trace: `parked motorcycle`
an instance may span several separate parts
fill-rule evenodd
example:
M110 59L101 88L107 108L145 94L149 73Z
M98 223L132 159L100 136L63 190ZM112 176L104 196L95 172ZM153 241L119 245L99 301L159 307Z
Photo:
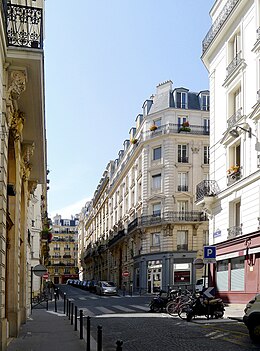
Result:
M197 316L205 316L208 318L222 318L225 310L223 301L219 298L207 299L205 299L200 293L194 300L191 304L186 313L187 313L187 321L191 321L191 319Z
M167 293L166 291L162 290L160 290L159 294L151 300L149 305L151 313L152 312L161 312L165 309L168 302L172 300L178 295L179 291L177 290L171 290L171 291Z

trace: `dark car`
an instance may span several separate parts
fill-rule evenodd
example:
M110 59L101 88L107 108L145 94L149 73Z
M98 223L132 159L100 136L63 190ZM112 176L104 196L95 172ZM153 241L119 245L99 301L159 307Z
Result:
M98 282L95 280L91 280L89 284L89 291L93 293L96 293L96 287Z

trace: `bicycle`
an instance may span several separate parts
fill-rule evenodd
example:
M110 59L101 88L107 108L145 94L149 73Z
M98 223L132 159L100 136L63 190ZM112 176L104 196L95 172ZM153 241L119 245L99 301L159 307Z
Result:
M185 289L185 293L182 293L176 297L173 301L168 302L166 306L166 312L169 314L173 316L178 315L180 318L185 319L185 314L189 307L192 300L192 294L190 291L186 290Z

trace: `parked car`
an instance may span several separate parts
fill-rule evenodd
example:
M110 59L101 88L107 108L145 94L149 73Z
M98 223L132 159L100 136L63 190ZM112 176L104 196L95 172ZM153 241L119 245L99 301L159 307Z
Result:
M116 286L113 282L103 281L99 281L97 285L96 286L96 293L99 295L116 295L118 294L118 290Z
M96 293L96 287L98 282L95 280L91 280L89 284L89 291L93 293Z
M249 335L252 341L255 342L260 342L260 294L258 294L251 300L250 300L246 306L245 311L244 309L245 315L243 316L243 320L249 331Z

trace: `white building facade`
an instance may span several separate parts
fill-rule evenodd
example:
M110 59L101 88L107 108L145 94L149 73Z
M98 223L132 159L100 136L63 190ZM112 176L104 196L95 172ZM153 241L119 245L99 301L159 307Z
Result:
M260 168L260 28L260 0L217 0L212 8L210 13L213 24L203 42L203 50L202 59L209 72L211 99L210 122L210 170L209 183L202 182L197 188L197 203L203 206L210 218L209 235L210 244L216 245L217 253L217 263L212 266L213 279L219 293L222 297L231 302L247 302L260 288Z
M203 255L203 245L207 244L208 230L208 221L202 210L194 205L196 184L204 179L208 179L209 157L209 91L191 92L185 88L173 88L171 80L158 85L156 94L143 103L143 113L137 116L135 127L130 129L130 140L125 140L123 149L119 151L118 158L108 164L92 200L84 214L84 249L81 258L82 259L85 279L104 279L116 281L117 286L152 292L178 285L192 286L197 278L193 263L194 259Z

